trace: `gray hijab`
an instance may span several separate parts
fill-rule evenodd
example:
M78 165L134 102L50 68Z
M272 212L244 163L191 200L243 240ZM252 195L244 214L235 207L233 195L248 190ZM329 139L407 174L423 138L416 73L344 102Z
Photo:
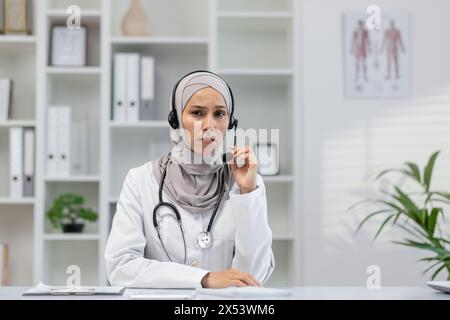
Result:
M224 193L222 201L229 199L228 194L234 182L234 177L231 172L229 165L224 165L220 160L220 150L222 145L218 143L215 149L211 151L212 156L216 153L218 157L205 157L196 153L192 150L190 141L186 136L182 121L182 112L191 97L198 91L204 88L211 87L220 93L224 98L229 114L231 113L231 95L225 82L219 77L213 74L199 71L184 77L180 82L175 93L175 103L179 125L179 129L170 128L170 137L172 145L171 152L151 162L155 178L158 183L167 164L166 176L163 189L171 198L178 205L187 211L193 213L204 213L214 208L219 198L221 184L224 183Z

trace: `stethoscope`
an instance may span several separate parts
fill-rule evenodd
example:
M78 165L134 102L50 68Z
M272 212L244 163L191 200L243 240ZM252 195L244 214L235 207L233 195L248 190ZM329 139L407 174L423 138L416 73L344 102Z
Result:
M153 211L153 223L158 235L158 237L165 252L170 261L172 260L164 244L160 235L160 227L158 224L156 216L159 209L163 207L169 208L175 214L182 236L184 247L184 264L186 264L187 251L183 225L181 217L176 207L171 203L163 201L162 196L163 187L167 169L168 161L161 176L159 187L159 203L155 207ZM223 175L220 178L220 189L219 198L213 212L208 224L207 229L200 232L197 238L198 245L203 249L207 249L212 247L213 243L213 236L211 231L215 217L218 211L222 199L224 187Z

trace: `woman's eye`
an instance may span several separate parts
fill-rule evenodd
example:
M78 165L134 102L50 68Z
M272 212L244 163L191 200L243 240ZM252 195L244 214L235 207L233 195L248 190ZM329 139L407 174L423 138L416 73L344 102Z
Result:
M221 111L220 111L216 113L216 116L221 117L225 116L225 112Z
M200 116L201 115L201 111L192 111L191 114L193 114L195 116Z

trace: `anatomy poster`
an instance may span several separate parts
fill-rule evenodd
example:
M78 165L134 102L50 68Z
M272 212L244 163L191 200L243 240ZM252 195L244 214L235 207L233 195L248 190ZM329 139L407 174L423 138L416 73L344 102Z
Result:
M364 12L358 13L348 13L344 15L345 49L344 55L345 61L344 73L345 79L346 93L348 97L362 97L385 98L408 97L410 93L410 30L408 13L381 13L381 28L377 29L373 28L369 29L366 24L367 16Z

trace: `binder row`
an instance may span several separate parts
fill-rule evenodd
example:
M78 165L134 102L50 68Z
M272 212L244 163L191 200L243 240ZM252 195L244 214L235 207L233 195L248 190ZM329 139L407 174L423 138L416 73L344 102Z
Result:
M34 128L28 127L12 127L9 129L10 155L10 197L14 199L18 199L26 197L34 197L35 165L35 132Z
M116 122L137 122L141 120L151 120L156 118L156 112L154 103L155 89L155 65L154 58L149 56L141 56L137 53L117 53L114 55L113 74L114 72L112 119Z
M47 116L47 155L46 159L47 167L47 175L52 177L69 176L71 173L70 167L71 153L71 106L49 106Z

